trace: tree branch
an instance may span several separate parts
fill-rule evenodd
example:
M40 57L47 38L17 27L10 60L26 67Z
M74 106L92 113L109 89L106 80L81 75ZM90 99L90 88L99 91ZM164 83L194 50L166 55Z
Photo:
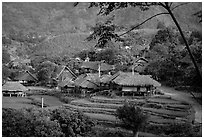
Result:
M126 32L120 35L119 36L119 37L124 35L128 33L138 27L150 20L155 17L161 15L166 14L170 14L168 13L160 13L158 14L157 14L153 16L150 17L138 25L132 28Z
M160 4L163 8L164 7L166 6L161 2L159 2L159 6Z
M170 8L172 6L173 2L171 2L170 4Z
M184 5L188 4L190 3L182 3L172 8L171 11L172 11L177 8Z

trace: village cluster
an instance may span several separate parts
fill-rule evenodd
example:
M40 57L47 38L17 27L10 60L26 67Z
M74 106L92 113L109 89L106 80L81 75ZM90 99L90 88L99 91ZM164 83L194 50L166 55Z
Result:
M151 75L140 75L135 69L136 67L145 65L149 61L142 57L137 58L134 62L134 64L132 67L132 72L128 72L116 71L115 66L107 64L103 61L89 61L89 56L83 61L78 60L80 66L80 70L83 71L83 74L76 74L73 69L71 69L67 66L59 66L55 77L52 78L58 83L54 86L55 89L60 90L64 93L68 93L72 92L77 89L81 91L82 96L91 95L95 95L99 92L103 92L104 94L113 95L123 96L150 95L156 93L156 87L161 86L161 84L152 78ZM2 87L3 95L16 96L26 96L26 92L29 89L25 86L34 86L38 84L38 80L36 75L29 72L29 71L25 70L17 77L13 80L4 82ZM29 65L29 61L27 61L22 64ZM14 64L18 64L15 61Z

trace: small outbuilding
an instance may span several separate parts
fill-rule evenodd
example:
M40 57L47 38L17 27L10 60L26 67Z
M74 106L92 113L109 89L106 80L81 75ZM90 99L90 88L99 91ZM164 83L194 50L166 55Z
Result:
M3 95L9 95L11 97L12 95L21 96L23 97L26 96L26 92L28 89L20 83L15 81L7 81L2 87L2 91Z

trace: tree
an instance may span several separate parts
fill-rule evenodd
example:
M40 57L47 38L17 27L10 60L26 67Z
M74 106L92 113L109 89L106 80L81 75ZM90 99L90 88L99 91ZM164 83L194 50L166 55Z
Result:
M172 2L163 2L165 3L159 2L97 2L91 2L89 7L99 7L100 9L99 13L97 14L104 15L108 15L112 12L119 9L124 8L126 8L130 6L133 7L140 7L141 10L148 10L150 6L160 6L164 8L167 12L165 12L159 13L148 18L141 23L136 25L126 32L120 35L119 37L137 28L148 21L157 16L163 15L166 14L170 15L171 17L178 29L180 34L184 41L184 43L191 59L194 65L196 71L200 78L202 78L202 77L197 64L193 56L190 48L188 43L180 26L178 22L173 13L173 9L174 10L179 7L183 5L189 4L187 3L182 3L175 6L174 6ZM76 2L75 7L77 4ZM200 14L199 17L201 17Z
M90 119L81 113L74 113L64 108L61 108L53 110L37 108L33 107L34 108L25 108L17 110L15 109L7 108L3 108L2 111L2 135L5 137L60 137L64 136L69 137L84 136L88 136L92 135L92 127L94 126L94 122Z
M138 107L135 105L130 103L126 103L121 107L119 107L116 111L116 115L123 123L125 128L129 129L133 131L133 136L138 136L138 131L144 126L147 121L148 117L146 114L144 114L143 110L139 107Z
M94 39L98 39L97 42L96 46L95 47L103 48L107 47L107 43L111 41L112 39L119 40L119 38L117 34L115 32L117 26L112 23L113 18L109 19L104 23L101 22L97 23L95 27L92 27L93 33L89 36L88 36L86 40L89 41L93 40Z
M50 73L48 69L44 68L40 70L39 70L37 74L37 77L40 82L44 85L47 83L48 83L48 82L50 78Z
M3 80L7 80L11 73L10 69L6 66L4 65L2 65L2 78Z
M2 52L2 63L5 64L9 62L10 62L10 55L7 50L3 49Z
M60 109L53 110L51 114L52 115L51 120L57 120L60 125L61 128L63 133L64 133L66 137L70 137L85 136L89 136L90 133L91 135L92 129L93 125L94 127L94 122L86 116L83 114L79 112L75 113L71 112L68 110L64 108L58 108Z
M7 109L3 108L2 111L2 135L5 137L17 137L17 136L21 137L32 136L32 130L33 130L31 126L31 121L20 112L16 110L9 108Z
M5 137L50 137L48 136L53 137L64 136L64 135L61 131L61 129L59 125L56 121L51 121L49 117L50 117L50 112L46 111L48 110L44 110L33 108L17 110L9 108L4 108L2 114L2 135Z

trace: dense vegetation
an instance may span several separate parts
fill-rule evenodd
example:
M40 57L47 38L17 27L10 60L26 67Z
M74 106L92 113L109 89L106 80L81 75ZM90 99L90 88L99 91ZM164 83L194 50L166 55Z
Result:
M2 115L2 135L5 137L46 137L53 136L51 137L74 136L89 136L89 133L93 132L92 131L92 127L94 126L94 122L81 113L73 113L63 108L60 108L52 111L52 110L39 109L35 108L17 110L9 108L3 108Z
M183 45L182 44L182 40L176 31L172 29L166 28L162 30L161 29L153 39L150 45L151 48L147 55L147 57L151 59L149 64L143 73L147 74L151 74L160 81L165 83L170 86L188 86L201 87L201 80L199 76L198 76L188 55L187 51ZM189 36L188 39L192 53L195 58L198 64L201 72L202 59L201 61L202 54L201 53L202 51L201 40L199 39L202 35L198 32L193 31Z
M133 136L138 136L138 133L145 124L147 122L148 116L145 114L144 114L143 110L139 107L135 106L137 105L132 105L131 103L127 103L122 107L118 108L116 112L116 116L123 122L123 125L124 127L133 131Z

